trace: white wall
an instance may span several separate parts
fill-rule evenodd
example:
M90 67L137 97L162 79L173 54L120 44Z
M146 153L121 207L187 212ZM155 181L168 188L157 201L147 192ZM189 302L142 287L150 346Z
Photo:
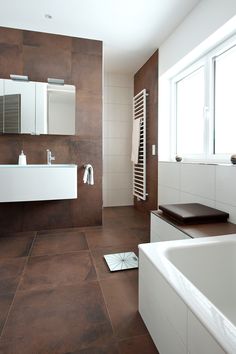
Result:
M159 48L159 74L160 76L177 63L181 59L188 54L205 40L234 16L236 15L236 0L202 0L190 13L184 20Z
M133 79L133 76L107 73L105 74L104 87L104 107L103 130L103 206L113 206L132 205L133 203L132 188L132 164L130 159L131 153L132 118Z
M194 202L204 204L221 210L229 213L231 222L236 223L236 189L234 189L236 177L236 165L212 165L193 163L161 162L159 162L158 177L158 204L183 203L190 203Z

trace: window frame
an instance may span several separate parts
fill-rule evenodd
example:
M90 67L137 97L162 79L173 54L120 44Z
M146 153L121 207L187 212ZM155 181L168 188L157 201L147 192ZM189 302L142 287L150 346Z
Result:
M229 38L214 48L202 57L192 63L175 75L170 80L170 92L171 98L170 102L171 106L170 118L170 150L172 160L178 154L177 149L177 83L181 80L190 75L195 71L202 67L204 68L205 75L204 90L205 90L204 95L204 129L203 133L204 137L204 154L185 154L183 157L185 161L200 162L229 163L231 154L214 153L215 125L214 107L215 105L215 59L225 52L236 46L236 35L234 35Z

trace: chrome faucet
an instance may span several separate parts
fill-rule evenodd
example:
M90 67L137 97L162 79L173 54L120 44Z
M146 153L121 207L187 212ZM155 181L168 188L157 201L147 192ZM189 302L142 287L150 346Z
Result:
M48 149L46 150L47 152L47 164L50 165L51 165L51 162L54 161L55 161L55 156L52 156L52 152Z

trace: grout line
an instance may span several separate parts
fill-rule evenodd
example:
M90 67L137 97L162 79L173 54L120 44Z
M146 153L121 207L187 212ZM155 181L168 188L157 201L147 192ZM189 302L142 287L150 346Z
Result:
M104 302L107 312L108 316L111 326L113 334L113 336L115 336L115 332L111 317L108 307L106 300L105 295L102 288L100 281L100 279L98 282L102 295Z
M43 257L48 257L64 255L72 255L81 253L85 252L89 252L89 249L83 249L85 250L71 251L64 252L58 253L51 253L47 254L49 253L34 255L32 255L28 258L34 259L32 258Z
M101 280L99 274L98 269L96 265L95 260L93 257L91 250L89 248L90 259L91 257L92 264L94 267L96 274L98 283L100 280Z
M92 261L93 264L97 275L97 280L99 287L100 288L103 299L107 313L110 324L112 329L113 335L114 337L115 335L115 333L112 321L109 310L107 305L105 296L100 282L101 282L102 278L101 280L100 278L97 266L96 265L95 259L92 254L90 247L89 246L89 250ZM87 241L87 238L86 239Z
M147 329L147 333L136 335L122 338L118 338L116 339L118 343L119 342L126 341L126 340L136 338L147 336L151 337L152 341L153 341L153 340L149 332L148 331ZM147 328L144 322L143 322L146 328Z
M19 290L20 284L22 280L25 273L26 267L27 264L29 259L29 255L31 251L31 250L36 238L37 232L35 232L35 235L33 240L29 251L27 256L22 258L25 258L25 261L23 269L19 279L19 281L14 294L11 304L9 307L5 321L1 331L0 338L2 338L8 319L10 315L10 313L13 307L18 290ZM22 257L18 257L20 258Z
M37 236L37 232L38 233L36 230L35 235L30 248L28 254L27 258L28 257L32 256L31 255L32 250L36 240Z

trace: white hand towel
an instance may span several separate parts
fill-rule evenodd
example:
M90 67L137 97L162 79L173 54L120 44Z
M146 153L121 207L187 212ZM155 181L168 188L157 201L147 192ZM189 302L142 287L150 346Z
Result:
M91 164L88 164L84 166L85 168L83 179L83 182L91 185L94 185L94 175L93 168Z
M86 183L87 183L88 179L88 166L85 166L85 169L83 177L83 182Z
M132 141L132 146L131 161L133 161L135 165L136 164L138 163L139 152L140 138L140 118L138 118L133 120L133 124Z
M89 182L87 182L91 185L94 185L94 173L92 165L90 165L89 168Z

